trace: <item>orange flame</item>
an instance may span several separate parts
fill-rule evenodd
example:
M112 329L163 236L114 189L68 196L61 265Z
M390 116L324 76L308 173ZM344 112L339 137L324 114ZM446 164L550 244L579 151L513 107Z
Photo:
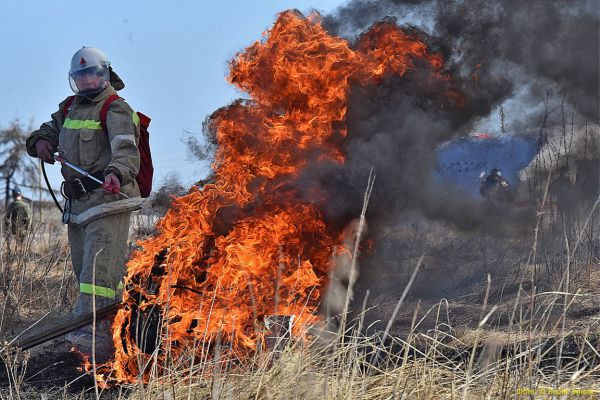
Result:
M320 296L332 267L332 252L340 250L341 233L330 227L317 207L302 200L292 184L317 152L318 159L344 163L344 154L332 138L346 136L345 121L350 82L367 85L392 74L402 76L419 62L432 70L431 79L448 79L441 73L442 57L429 52L425 44L389 22L377 25L364 35L354 49L343 39L329 35L323 28L317 15L305 17L293 10L280 13L274 27L230 63L229 81L248 94L251 100L239 100L211 115L209 128L215 135L217 147L214 165L214 182L175 200L172 208L158 224L159 235L139 243L144 248L129 261L122 307L114 322L115 361L103 369L105 382L133 382L146 379L149 365L162 366L166 361L175 362L194 344L226 343L232 354L242 357L252 354L264 341L262 326L265 317L273 314L295 316L295 333L302 333L302 327L316 322ZM160 344L156 347L155 362L135 337L134 327L141 327L140 318L160 326Z

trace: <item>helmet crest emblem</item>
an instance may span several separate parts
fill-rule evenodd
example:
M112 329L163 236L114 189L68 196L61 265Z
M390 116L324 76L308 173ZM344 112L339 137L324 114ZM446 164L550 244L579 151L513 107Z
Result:
M82 56L79 63L81 64L79 65L83 65L87 64L87 62Z

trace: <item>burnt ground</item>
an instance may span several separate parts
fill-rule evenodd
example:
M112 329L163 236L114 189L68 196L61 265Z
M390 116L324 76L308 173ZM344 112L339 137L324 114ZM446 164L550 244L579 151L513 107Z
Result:
M0 398L18 388L21 398L39 398L41 393L51 398L69 398L74 397L95 398L95 384L93 376L84 372L82 367L84 358L63 335L25 350L19 349L19 344L25 343L30 339L62 327L73 318L68 309L62 309L58 311L53 311L41 319L34 319L35 312L22 316L8 325L3 333L4 341L0 341L0 349L7 345L9 341L16 340L9 347L0 353ZM122 388L102 391L102 398L117 398Z
M0 388L6 389L11 382L14 386L15 376L21 375L22 388L34 389L38 392L59 393L66 391L70 393L80 393L94 387L94 382L92 378L81 371L82 358L77 353L70 351L70 344L62 338L58 338L47 343L36 347L24 352L14 352L11 357L5 356L0 364Z
M11 388L19 387L22 396L32 392L37 399L43 392L50 398L75 395L85 397L95 397L94 378L82 370L83 357L72 349L72 345L62 336L24 351L13 346L8 352L4 352L0 364L0 393L8 393ZM25 339L34 336L64 321L67 316L61 313L45 318L43 322L28 330L21 338ZM103 398L111 398L114 393L109 391L104 393Z

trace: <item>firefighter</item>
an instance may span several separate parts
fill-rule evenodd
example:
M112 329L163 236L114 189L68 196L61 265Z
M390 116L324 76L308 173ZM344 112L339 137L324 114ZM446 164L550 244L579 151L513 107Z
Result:
M28 154L51 164L55 163L54 153L58 148L63 159L80 167L104 183L100 184L63 164L61 172L64 179L62 190L65 200L63 220L68 226L68 235L74 271L79 282L79 295L73 311L74 316L92 313L94 303L96 310L119 301L128 249L128 235L131 211L138 208L141 203L139 189L135 179L140 165L140 157L137 145L139 137L139 117L121 97L111 103L106 116L106 130L102 127L100 113L104 101L125 86L113 69L105 54L96 48L84 47L73 54L69 72L69 82L75 97L62 102L50 121L43 123L39 129L31 133L26 143ZM96 354L111 354L112 341L109 321L104 321L96 326ZM83 352L91 353L91 326L70 337Z
M19 244L22 243L31 224L31 210L29 205L23 198L21 190L16 186L12 191L12 200L6 211L5 218L5 227L7 234L14 236Z
M485 198L504 203L514 201L514 196L508 182L502 175L501 171L494 167L487 176L482 172L480 176L480 194Z

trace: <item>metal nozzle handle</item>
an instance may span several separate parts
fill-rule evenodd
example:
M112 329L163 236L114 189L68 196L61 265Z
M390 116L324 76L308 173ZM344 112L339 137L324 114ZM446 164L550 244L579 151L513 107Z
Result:
M77 172L102 185L105 183L99 179L98 179L91 174L87 171L69 162L64 159L64 152L58 151L54 153L54 159L62 164L67 166ZM117 193L128 199L130 197L120 191Z

